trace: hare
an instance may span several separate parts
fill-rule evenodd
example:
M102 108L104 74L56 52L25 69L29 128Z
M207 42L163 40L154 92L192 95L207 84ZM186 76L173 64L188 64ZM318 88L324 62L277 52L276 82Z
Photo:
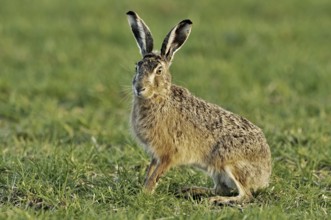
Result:
M169 69L174 55L181 47L187 39L190 33L192 24L191 20L187 19L180 22L168 33L163 42L160 52L153 52L153 39L149 28L135 12L129 11L127 15L130 26L143 58L136 64L133 82L133 104L131 116L131 123L134 134L151 156L151 161L146 171L146 178L144 184L144 191L153 192L160 177L172 167L180 165L192 165L201 169L211 176L214 182L214 188L195 187L187 188L179 191L185 195L207 195L210 202L218 204L239 203L251 201L253 192L268 185L271 172L271 153L264 135L260 128L244 118L194 96L185 88L172 84Z

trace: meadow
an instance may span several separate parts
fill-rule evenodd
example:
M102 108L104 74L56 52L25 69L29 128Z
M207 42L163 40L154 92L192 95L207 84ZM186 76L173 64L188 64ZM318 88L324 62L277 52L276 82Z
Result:
M329 0L260 1L256 0L224 1L213 0L207 1L151 1L106 0L84 1L46 0L24 1L2 0L0 6L0 219L252 219L331 219L331 47L331 4ZM187 167L174 168L163 177L154 195L148 195L141 192L145 169L149 161L148 156L132 137L129 122L131 99L131 82L134 71L134 65L141 57L128 24L125 13L129 10L135 10L150 27L154 37L156 49L160 48L163 39L170 29L182 19L189 18L194 22L189 40L175 56L171 69L174 83L187 87L194 94L243 116L261 127L265 133L272 152L273 168L270 186L257 194L252 202L241 207L213 206L205 200L178 198L174 194L178 188L193 185L212 186L212 181L200 171Z

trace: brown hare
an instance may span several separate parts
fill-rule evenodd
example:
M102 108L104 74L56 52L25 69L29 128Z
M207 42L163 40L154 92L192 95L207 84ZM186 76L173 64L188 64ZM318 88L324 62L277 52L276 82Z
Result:
M127 14L129 23L143 58L136 64L135 75L133 79L133 90L134 94L131 121L133 131L136 137L144 146L151 157L151 161L147 170L144 188L146 192L153 192L160 177L172 167L180 165L192 165L201 169L211 176L214 182L214 188L192 187L180 191L190 195L208 195L210 202L220 204L249 202L252 198L252 192L267 186L271 172L271 153L263 132L256 126L244 118L194 96L185 88L172 84L169 69L173 57L189 36L191 30L192 22L187 19L182 21L172 29L164 39L160 52L153 52L153 39L149 28L135 12L129 10Z

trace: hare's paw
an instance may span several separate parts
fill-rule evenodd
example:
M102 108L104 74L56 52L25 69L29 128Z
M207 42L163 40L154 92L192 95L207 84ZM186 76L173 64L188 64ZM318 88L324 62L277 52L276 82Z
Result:
M251 196L247 195L239 195L237 196L214 196L209 198L209 203L213 205L224 205L233 206L237 204L241 204L249 202L251 200Z
M213 205L229 205L233 204L237 201L237 197L231 197L217 196L213 196L215 197L211 197L208 199L210 204Z
M209 196L214 195L213 190L214 189L202 187L184 187L178 191L177 196L187 198L191 197L196 198L206 197Z

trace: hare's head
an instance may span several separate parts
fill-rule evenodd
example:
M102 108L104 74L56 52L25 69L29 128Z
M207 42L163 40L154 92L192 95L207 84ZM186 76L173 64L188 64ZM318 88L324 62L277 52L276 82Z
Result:
M129 23L143 58L136 65L136 72L133 81L133 90L136 97L148 99L154 96L162 96L167 95L171 85L171 76L168 70L170 66L173 56L178 49L183 45L190 33L192 22L189 20L183 20L171 30L165 38L162 45L160 53L156 52L153 52L153 39L150 31L148 27L138 15L132 11L127 12Z

